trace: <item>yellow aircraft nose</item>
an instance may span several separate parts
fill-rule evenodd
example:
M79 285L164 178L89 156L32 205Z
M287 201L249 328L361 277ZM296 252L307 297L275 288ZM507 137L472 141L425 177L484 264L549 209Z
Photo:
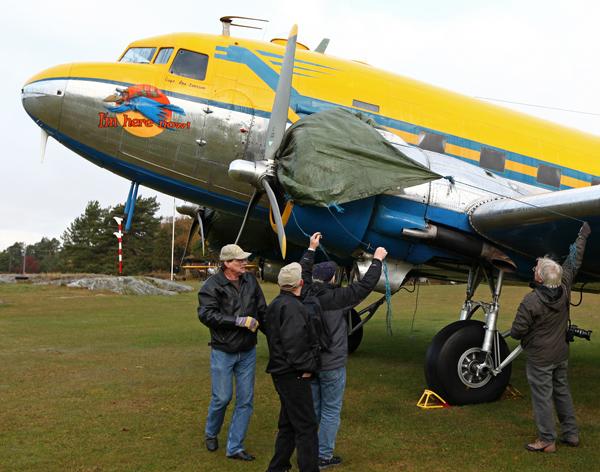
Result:
M37 74L28 80L22 89L22 102L26 111L37 124L45 128L58 129L60 124L60 120L63 98L66 92L71 66L71 64L51 68Z

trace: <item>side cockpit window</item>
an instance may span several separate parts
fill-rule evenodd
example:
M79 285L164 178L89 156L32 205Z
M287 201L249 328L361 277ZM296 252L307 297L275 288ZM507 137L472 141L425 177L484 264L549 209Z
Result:
M170 68L170 73L189 78L199 80L205 80L208 61L208 56L204 54L194 52L189 50L179 49Z
M158 53L154 62L156 64L166 64L169 60L172 54L173 50L173 48L161 48Z
M130 63L150 63L157 48L153 47L135 47L133 48L129 48L126 52L122 57L119 62Z

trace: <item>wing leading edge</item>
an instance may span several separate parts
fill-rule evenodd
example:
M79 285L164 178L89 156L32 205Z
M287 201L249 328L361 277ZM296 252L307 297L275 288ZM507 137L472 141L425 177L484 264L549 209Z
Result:
M508 249L532 258L549 254L562 260L569 253L569 245L575 240L583 220L591 225L592 233L588 241L579 280L595 281L600 279L600 185L523 197L518 200L506 198L477 202L468 211L471 225L480 235Z

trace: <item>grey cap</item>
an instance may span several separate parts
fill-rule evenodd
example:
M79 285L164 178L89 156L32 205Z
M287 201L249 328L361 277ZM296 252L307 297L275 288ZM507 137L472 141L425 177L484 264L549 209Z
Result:
M227 261L237 259L246 259L252 254L243 251L241 247L235 244L230 244L222 247L220 254L220 261Z
M302 271L301 264L294 262L283 267L280 271L278 277L278 285L281 287L292 288L296 288L300 284Z

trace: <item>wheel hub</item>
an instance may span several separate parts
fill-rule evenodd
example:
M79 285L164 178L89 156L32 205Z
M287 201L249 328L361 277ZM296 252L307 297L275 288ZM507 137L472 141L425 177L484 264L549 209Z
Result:
M457 367L458 372L458 376L463 384L470 388L479 388L484 386L491 380L492 376L491 369L491 358L489 354L481 350L481 348L476 347L466 350L459 359Z

